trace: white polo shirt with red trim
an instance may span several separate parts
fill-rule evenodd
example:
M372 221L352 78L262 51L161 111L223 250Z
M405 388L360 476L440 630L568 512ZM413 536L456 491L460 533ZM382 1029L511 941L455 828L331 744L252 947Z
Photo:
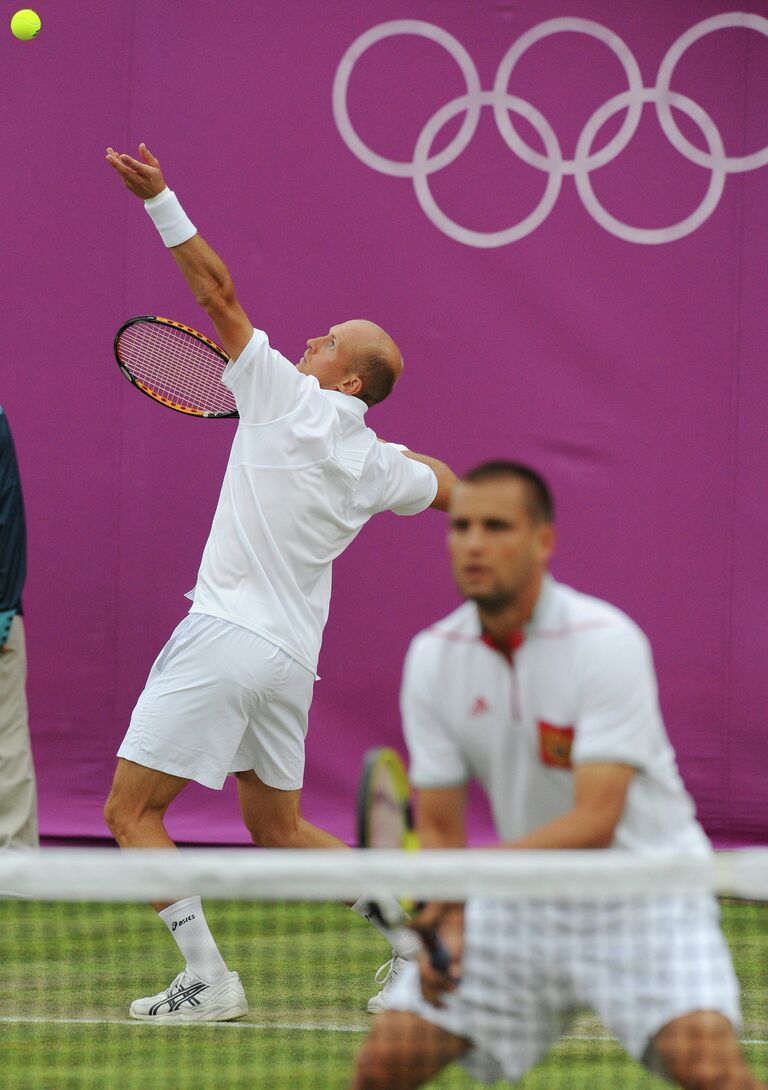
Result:
M488 794L499 838L512 841L573 808L573 768L584 763L622 763L636 768L612 847L639 852L674 851L705 855L711 848L678 771L659 708L655 674L649 642L634 622L612 605L576 591L546 576L532 617L517 648L499 650L485 641L475 603L468 602L414 638L406 659L400 702L413 784L421 788L452 786L477 778Z
M427 509L437 493L437 477L428 466L409 458L391 444L382 443L364 421L366 404L358 398L321 388L315 378L302 373L269 344L266 333L256 330L238 360L229 362L221 379L233 392L240 417L212 526L200 565L191 611L218 617L258 633L310 670L315 671L330 600L332 561L348 546L371 516L386 509L405 516Z

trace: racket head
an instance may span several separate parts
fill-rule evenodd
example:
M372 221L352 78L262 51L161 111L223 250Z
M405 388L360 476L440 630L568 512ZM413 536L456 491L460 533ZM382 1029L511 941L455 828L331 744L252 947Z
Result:
M365 753L359 784L357 800L357 834L359 846L367 848L389 848L414 850L418 848L418 839L414 826L410 786L405 766L398 752L390 747L375 747Z
M119 328L114 339L114 352L120 370L133 386L157 402L173 410L191 416L209 419L233 418L238 416L234 398L230 390L220 382L221 376L229 358L226 352L212 340L193 328L170 319L155 315L142 315L130 319Z

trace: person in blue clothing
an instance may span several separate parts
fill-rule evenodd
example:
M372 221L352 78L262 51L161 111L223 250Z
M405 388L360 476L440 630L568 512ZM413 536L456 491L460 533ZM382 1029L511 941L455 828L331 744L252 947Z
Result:
M24 626L22 618L22 593L26 572L26 528L20 476L13 439L6 414L0 405L0 848L35 848L38 844L37 800L36 783L29 731L26 691L27 664Z

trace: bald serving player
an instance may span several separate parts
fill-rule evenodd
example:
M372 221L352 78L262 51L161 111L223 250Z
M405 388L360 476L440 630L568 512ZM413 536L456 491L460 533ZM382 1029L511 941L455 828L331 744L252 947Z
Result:
M230 772L236 774L242 818L255 844L266 847L343 848L341 841L302 818L300 805L307 723L323 629L329 609L332 564L372 515L385 510L408 516L431 506L445 511L455 475L441 462L380 441L364 421L367 408L388 396L404 368L400 352L389 334L368 320L345 321L310 341L297 367L284 358L252 324L238 300L227 268L195 229L164 180L158 160L141 143L139 160L107 148L107 161L144 205L231 358L221 380L233 392L240 418L210 534L202 558L189 615L178 626L154 663L122 744L104 818L122 847L172 847L163 823L167 808L191 780L219 790ZM131 1016L155 1023L229 1020L245 1014L249 1008L237 972L230 972L207 926L198 896L169 905L155 904L187 963L167 990L132 1003ZM395 953L408 956L416 945L412 934L398 927L393 934L373 922L392 939ZM354 909L368 918L368 903L361 897Z

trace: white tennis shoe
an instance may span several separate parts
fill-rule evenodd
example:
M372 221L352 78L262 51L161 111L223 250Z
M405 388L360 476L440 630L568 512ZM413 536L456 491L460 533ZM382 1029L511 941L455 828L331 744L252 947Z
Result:
M385 998L393 983L399 975L406 963L405 959L399 956L393 951L393 957L378 969L374 978L374 982L382 986L380 991L369 999L367 1009L369 1013L377 1014L384 1010L386 1005Z
M239 976L236 972L231 972L210 984L204 982L188 970L183 970L171 983L167 989L153 996L137 999L131 1005L129 1011L131 1017L159 1024L181 1024L199 1022L216 1022L234 1020L246 1014L249 1008Z

